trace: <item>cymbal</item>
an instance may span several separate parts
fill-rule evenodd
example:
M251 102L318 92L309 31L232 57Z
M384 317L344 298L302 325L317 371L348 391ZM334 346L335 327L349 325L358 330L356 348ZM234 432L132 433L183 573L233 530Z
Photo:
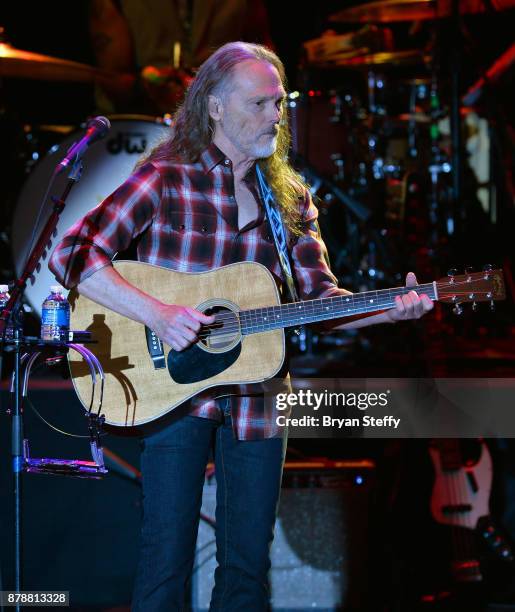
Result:
M120 75L99 69L89 65L63 59L17 49L6 43L0 42L0 77L23 78L50 81L64 81L88 83L92 83L98 80L109 77L116 78Z
M405 51L385 52L362 55L348 58L339 58L335 57L334 65L338 66L354 68L376 66L374 65L389 66L410 65L423 64L428 62L430 58L419 50L403 50Z
M385 23L407 21L432 20L452 16L452 0L376 0L376 1L347 8L332 15L329 20L333 22L356 23ZM491 3L484 0L459 0L459 14L485 13L487 9L486 5ZM515 7L515 0L490 0L494 10L500 11Z

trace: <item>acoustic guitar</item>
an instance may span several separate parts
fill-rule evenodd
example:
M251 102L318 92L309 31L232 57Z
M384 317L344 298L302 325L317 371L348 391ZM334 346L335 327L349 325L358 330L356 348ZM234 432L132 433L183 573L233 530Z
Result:
M143 325L103 307L72 290L69 297L72 309L71 328L90 331L97 342L91 348L102 365L105 375L102 409L107 424L123 427L141 425L159 418L202 391L212 387L263 382L275 376L281 369L285 356L284 328L389 309L395 307L395 298L414 289L437 301L454 304L458 310L464 302L474 303L504 299L505 293L502 270L491 270L454 276L412 288L402 287L282 304L276 282L268 269L256 262L240 262L202 273L183 273L141 262L118 261L114 263L115 268L128 282L165 303L186 305L215 316L215 323L201 327L198 341L187 349L179 352L164 346L154 333ZM88 367L77 356L69 354L69 361L74 387L84 407L89 408L91 400L91 384Z

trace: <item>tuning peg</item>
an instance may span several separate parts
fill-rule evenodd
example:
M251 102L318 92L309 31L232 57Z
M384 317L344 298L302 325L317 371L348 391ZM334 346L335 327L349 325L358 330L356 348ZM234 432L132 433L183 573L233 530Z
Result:
M457 270L456 268L452 268L448 270L447 275L451 277L453 277L457 274Z
M466 266L464 270L464 273L467 275L473 274L474 270L473 266Z
M472 308L473 312L477 312L478 308L478 304L474 301L472 304Z
M487 272L491 272L493 269L493 268L492 264L487 264L483 266L483 271Z
M461 315L463 312L463 307L458 303L454 306L453 311L453 313L456 315Z

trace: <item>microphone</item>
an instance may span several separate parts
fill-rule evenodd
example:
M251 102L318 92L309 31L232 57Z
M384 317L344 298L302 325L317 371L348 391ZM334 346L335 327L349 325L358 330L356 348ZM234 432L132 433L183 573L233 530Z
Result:
M81 139L73 144L68 150L63 160L57 165L55 172L56 176L66 169L69 165L74 163L83 156L90 144L91 144L105 137L111 126L110 122L105 116L97 116L88 121L86 133Z

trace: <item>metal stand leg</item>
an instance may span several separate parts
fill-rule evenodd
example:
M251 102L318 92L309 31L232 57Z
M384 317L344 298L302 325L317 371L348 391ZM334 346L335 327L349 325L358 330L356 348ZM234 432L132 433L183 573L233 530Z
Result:
M22 589L22 568L21 564L22 554L22 510L21 506L22 486L23 454L23 427L21 411L20 390L20 369L21 365L19 339L19 330L15 330L15 337L14 366L14 378L15 382L14 397L14 404L12 418L12 463L14 486L14 523L15 569L15 590L19 593ZM17 612L21 611L21 607L18 602L15 607Z

